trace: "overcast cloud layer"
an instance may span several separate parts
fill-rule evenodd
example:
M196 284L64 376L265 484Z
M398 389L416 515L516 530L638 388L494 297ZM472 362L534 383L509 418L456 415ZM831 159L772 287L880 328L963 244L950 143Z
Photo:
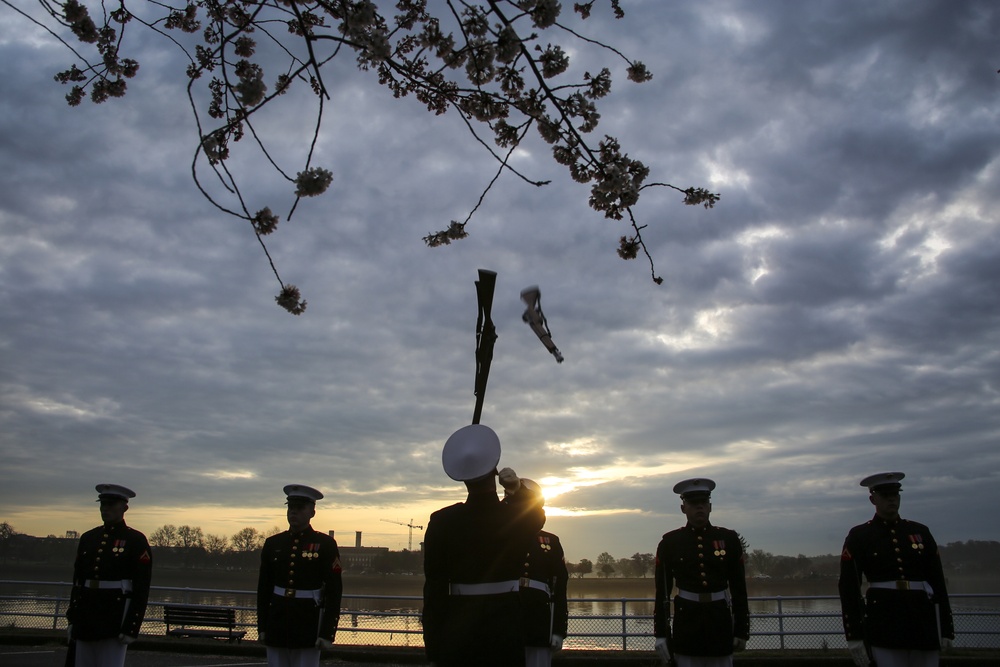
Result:
M499 333L483 418L501 434L504 464L550 489L548 528L562 536L570 560L653 551L660 534L682 523L672 484L692 475L716 479L714 522L739 530L754 548L795 555L838 552L847 529L872 514L859 479L884 469L905 471L902 515L928 524L940 542L1000 538L1000 260L1000 48L1000 5L995 2L666 2L628 1L624 22L597 15L584 26L650 66L653 81L629 85L620 66L599 128L652 168L651 180L710 187L723 195L714 210L682 206L676 191L648 190L636 209L663 285L652 284L647 264L617 259L617 239L629 230L587 209L586 194L534 139L517 158L518 169L553 184L541 189L503 178L469 224L470 238L447 248L428 249L420 237L468 214L496 167L454 113L433 118L414 100L397 100L344 59L315 163L334 171L328 194L305 202L268 243L283 278L301 287L309 310L295 318L273 304L278 285L250 230L206 203L189 178L196 137L180 77L184 64L167 43L146 34L140 73L123 100L69 109L52 75L72 62L63 47L7 8L0 10L0 160L5 166L0 195L0 519L31 535L83 530L98 522L92 486L108 480L138 491L128 519L146 532L166 523L198 525L217 535L283 524L282 485L302 481L327 493L315 524L350 545L360 529L366 545L406 547L407 528L382 521L425 523L433 509L463 499L465 491L442 473L439 450L449 434L472 420L477 268L498 272L494 317ZM566 362L558 366L522 321L519 291L540 284L546 316ZM290 201L286 184L248 163L243 165L253 206ZM288 107L272 125L289 148L302 149L309 116Z

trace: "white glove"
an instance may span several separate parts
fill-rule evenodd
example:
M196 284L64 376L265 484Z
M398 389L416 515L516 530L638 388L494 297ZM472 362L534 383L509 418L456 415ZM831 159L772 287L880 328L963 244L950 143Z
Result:
M126 646L130 644L136 640L136 638L125 634L119 634L118 639L119 643Z
M857 667L867 667L870 663L866 649L865 649L863 640L848 640L847 644L853 661Z
M655 643L655 650L665 665L670 663L670 655L667 643L667 639L664 637L656 638Z
M954 641L952 638L942 637L940 640L940 647L942 651L946 651L950 650L953 646Z
M557 652L561 650L563 645L564 638L561 636L553 634L551 637L550 645L552 652Z
M509 495L514 495L518 490L520 486L520 480L513 469L506 467L499 472L499 480L505 491Z
M260 631L262 632L258 632L258 642L262 644L265 642L265 632Z
M333 642L329 640L322 638L317 638L315 645L316 648L323 650L331 650L333 647Z
M734 652L743 651L746 647L746 640L740 637L733 637L733 648Z
M72 624L68 624L67 627L67 641L70 642L73 640L73 636L72 631L73 628Z

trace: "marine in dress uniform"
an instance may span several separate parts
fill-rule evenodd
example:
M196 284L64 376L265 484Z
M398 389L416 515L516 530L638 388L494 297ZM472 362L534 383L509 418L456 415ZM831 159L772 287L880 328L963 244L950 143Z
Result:
M473 423L452 434L444 446L442 460L445 472L454 480L465 482L468 492L467 501L433 512L427 526L424 543L424 567L425 579L422 618L426 656L435 667L519 667L525 664L525 643L520 611L519 579L524 555L542 526L524 511L517 488L519 481L512 472L501 481L511 480L513 495L506 503L497 497L496 466L500 457L500 442L495 432L483 425Z
M954 625L937 545L928 528L922 524L900 518L898 513L903 472L888 472L868 476L859 484L869 489L869 499L877 510L872 520L850 529L842 551L839 587L845 633L854 663L860 667L868 665L872 654L878 667L930 667L938 665L940 648L949 646L954 637ZM868 580L868 590L864 596L861 590L863 578Z
M147 606L152 570L152 553L145 535L127 526L123 518L130 500L136 493L124 486L100 483L96 487L103 525L86 532L81 536L74 565L73 584L66 616L69 624L70 651L74 658L66 662L81 667L119 667L124 664L127 645L138 637Z
M749 616L743 550L740 537L735 531L712 525L709 519L711 509L710 494L717 484L710 479L689 479L678 483L673 489L682 499L681 509L688 519L686 526L664 534L657 548L655 566L654 632L656 649L665 663L674 663L680 667L715 667L732 664L732 651L744 649L749 636ZM674 610L672 630L669 595L676 583L677 593L673 599Z
M552 654L560 650L567 635L568 617L567 593L568 575L563 549L558 536L547 531L539 531L525 555L519 585L526 643L525 654L526 667L549 667L552 662ZM525 499L533 499L526 511L536 513L544 526L544 498L540 486L531 479L520 478L520 493L525 494Z
M267 648L268 667L316 667L319 663L321 648L331 648L337 630L343 589L340 556L336 541L329 535L315 531L309 522L315 515L315 502L323 498L322 492L304 485L295 484L286 486L288 530L266 539L262 550L257 595L257 614L258 636Z

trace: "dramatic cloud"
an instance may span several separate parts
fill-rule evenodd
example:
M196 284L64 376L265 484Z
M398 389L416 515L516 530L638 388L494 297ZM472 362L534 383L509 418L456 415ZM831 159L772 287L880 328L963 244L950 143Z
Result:
M653 551L660 534L682 523L673 483L691 475L716 478L715 521L740 531L754 548L793 555L838 552L847 529L872 514L858 479L881 470L905 471L903 515L928 523L939 541L1000 538L997 520L954 510L956 497L986 508L1000 504L1000 160L1000 6L991 1L685 3L629 2L624 21L595 15L590 27L651 68L653 81L629 85L620 67L598 131L620 137L624 150L651 166L653 181L709 186L723 195L716 208L684 207L676 190L647 189L636 210L663 285L652 284L648 264L617 259L618 238L630 230L587 209L587 191L550 160L547 145L532 140L515 158L518 169L551 185L537 189L509 176L498 183L469 225L470 237L447 248L428 249L420 238L467 214L497 168L454 113L432 117L413 99L396 100L368 74L340 68L315 163L334 172L330 191L301 205L268 241L284 281L299 285L310 306L293 318L273 303L279 285L249 228L205 202L189 177L196 136L183 88L184 63L167 42L146 37L140 73L124 99L69 109L52 74L72 62L63 47L11 10L0 12L0 158L7 167L0 185L0 502L4 519L31 535L83 530L97 522L92 485L108 480L138 491L129 519L147 532L165 523L200 525L209 533L230 534L248 524L263 530L283 522L281 487L296 480L327 492L316 528L365 533L365 543L403 548L408 533L379 519L425 522L430 512L465 496L440 470L443 440L472 418L477 268L498 271L495 318L499 333L483 418L501 434L506 464L549 488L550 529L562 536L570 560ZM309 114L292 103L262 126L282 140L278 157L293 166L309 138ZM551 330L566 362L558 366L521 319L520 289L538 283ZM260 165L238 161L252 206L291 201L289 184Z

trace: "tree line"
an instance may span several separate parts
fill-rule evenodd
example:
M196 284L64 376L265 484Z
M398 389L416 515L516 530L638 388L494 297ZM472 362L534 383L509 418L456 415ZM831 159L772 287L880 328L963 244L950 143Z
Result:
M259 553L266 538L283 530L276 526L264 531L251 527L242 528L230 536L207 534L198 526L165 524L147 535L151 545L158 549L157 562L164 565L243 568L259 566ZM756 578L794 579L834 577L839 574L840 554L829 554L809 557L802 554L795 556L777 555L759 548L751 549L744 539L747 577ZM21 534L7 521L0 523L0 563L9 559L26 562L57 561L72 562L76 547L75 532L62 538L52 535L42 538ZM594 559L583 558L576 562L566 562L570 577L577 578L593 575L599 578L643 578L653 575L656 560L652 553L636 553L629 557L616 557L605 550ZM995 564L1000 561L1000 541L970 540L940 545L942 559L946 572L957 574L996 574ZM376 557L369 569L375 574L422 573L422 553L405 549L401 551L388 551Z

